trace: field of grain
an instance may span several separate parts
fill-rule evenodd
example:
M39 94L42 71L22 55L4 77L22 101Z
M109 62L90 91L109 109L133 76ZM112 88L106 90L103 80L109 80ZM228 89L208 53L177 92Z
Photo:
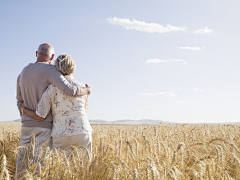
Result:
M111 179L120 179L124 180L133 179L137 180L154 179L217 179L240 179L240 128L236 125L206 125L202 126L188 125L142 125L138 126L128 125L93 125L93 140L92 159L87 158L83 161L82 155L83 149L76 147L72 147L68 155L63 151L54 149L54 150L47 149L43 159L44 165L42 168L39 162L35 164L30 155L25 176L21 179L37 179L36 169L40 170L38 174L40 179L83 179L90 180L100 179L104 180ZM16 166L16 158L18 155L18 147L20 135L21 124L7 123L6 124L0 124L0 179L10 179L14 178Z

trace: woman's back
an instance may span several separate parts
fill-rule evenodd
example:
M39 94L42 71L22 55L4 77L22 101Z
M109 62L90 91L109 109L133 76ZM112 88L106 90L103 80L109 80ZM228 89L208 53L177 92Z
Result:
M88 95L81 96L77 97L72 97L65 94L60 90L52 84L47 88L46 93L43 94L42 101L39 105L39 106L48 108L48 107L47 103L51 102L50 106L52 111L53 119L52 137L59 137L70 136L78 134L90 134L92 133L92 129L88 120L86 112L88 108ZM74 76L65 76L69 83L73 84L77 84L81 86L81 87L85 87L85 85L76 81L73 77Z

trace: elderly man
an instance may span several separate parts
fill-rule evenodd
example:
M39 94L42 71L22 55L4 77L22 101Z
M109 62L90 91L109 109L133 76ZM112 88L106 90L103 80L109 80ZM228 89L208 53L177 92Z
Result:
M90 87L82 87L75 85L71 85L59 71L51 63L54 57L54 48L49 44L45 43L41 44L36 52L37 61L35 63L31 63L24 68L20 74L17 79L17 104L21 117L22 127L21 131L20 146L24 146L28 148L33 147L32 148L33 156L35 162L41 161L40 148L48 146L51 141L52 117L51 113L48 114L46 118L42 121L37 120L30 117L23 113L22 104L24 104L28 109L35 110L42 95L45 90L50 84L54 84L58 88L68 95L73 96L80 96L90 94L91 90ZM16 179L17 176L21 177L24 173L24 169L26 164L27 159L25 158L24 149L20 147L17 162ZM35 147L31 146L31 141L35 134Z

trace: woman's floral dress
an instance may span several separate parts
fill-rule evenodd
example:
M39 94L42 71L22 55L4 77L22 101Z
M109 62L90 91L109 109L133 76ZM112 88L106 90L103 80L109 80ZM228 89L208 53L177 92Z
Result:
M36 109L36 114L41 117L45 118L50 110L53 117L52 137L57 137L70 136L80 134L91 134L92 130L91 126L88 120L86 112L88 108L88 95L81 96L77 97L72 97L67 95L62 91L58 89L58 88L51 84L48 87L43 94L40 100ZM71 76L65 76L66 79L71 83L80 85L82 87L87 87L83 84L78 82Z

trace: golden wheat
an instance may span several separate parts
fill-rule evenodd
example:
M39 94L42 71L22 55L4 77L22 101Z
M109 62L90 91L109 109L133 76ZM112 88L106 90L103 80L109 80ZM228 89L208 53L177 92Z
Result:
M34 179L38 178L46 180L51 179L92 179L111 179L115 180L120 179L124 180L127 179L141 180L150 179L206 179L240 179L240 127L236 125L205 125L201 126L193 125L165 125L161 124L159 125L93 125L93 142L92 155L84 148L72 146L70 151L66 152L55 148L48 148L44 151L41 151L43 158L43 162L34 163L31 155L34 151L34 136L32 139L32 145L28 157L28 166L22 179ZM15 175L16 165L16 159L18 155L20 133L21 131L21 124L7 123L2 123L0 126L0 179L13 179Z

